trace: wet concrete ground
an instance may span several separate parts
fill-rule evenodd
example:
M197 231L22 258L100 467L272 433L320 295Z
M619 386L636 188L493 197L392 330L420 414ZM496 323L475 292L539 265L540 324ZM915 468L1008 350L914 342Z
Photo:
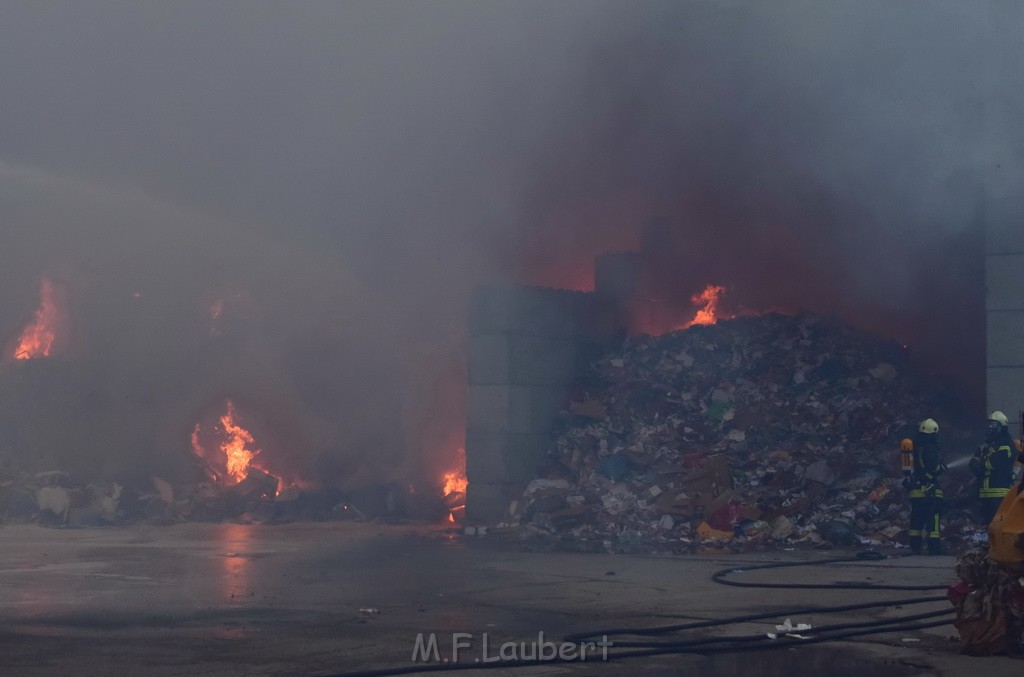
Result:
M321 674L409 665L417 634L437 632L442 653L455 632L472 633L474 645L464 656L477 656L483 632L496 644L511 639L535 638L541 630L549 639L600 627L657 625L809 605L854 603L920 594L873 591L785 591L730 588L709 581L713 570L781 559L801 560L823 554L790 552L767 555L669 558L524 552L521 548L484 539L466 540L435 528L335 523L279 526L211 525L75 530L6 525L0 531L0 674L280 675ZM988 675L1018 673L1024 664L1014 659L959 657L951 626L904 635L887 635L813 648L715 657L683 656L510 670L471 671L470 675L645 674L799 675L826 670L833 674L964 674L981 669ZM803 568L756 576L764 580L811 582L858 581L924 584L949 582L953 557L918 557L828 568ZM794 617L792 621L816 624L883 618L926 610L916 607ZM728 629L730 634L771 632L774 621Z

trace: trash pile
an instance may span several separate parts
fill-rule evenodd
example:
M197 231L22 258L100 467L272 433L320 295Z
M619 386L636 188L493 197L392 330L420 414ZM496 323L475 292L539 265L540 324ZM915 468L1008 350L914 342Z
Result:
M904 541L909 507L899 465L898 440L912 434L921 418L931 417L940 420L945 444L959 445L955 422L964 418L941 389L911 366L905 348L824 317L768 315L737 318L656 337L644 335L627 339L621 351L604 356L594 366L594 388L578 394L568 406L544 471L509 508L505 529L582 543L599 550L689 552L708 545L738 550L797 542L816 545L890 544ZM963 539L971 542L973 532L964 526Z
M1022 631L1024 623L1024 578L991 560L984 551L974 551L966 554L959 559L956 566L958 581L949 587L948 596L956 611L957 618L954 623L963 645L962 652L973 655L1020 654L1021 650Z
M942 517L942 535L944 547L951 553L960 553L981 547L986 547L988 543L987 526L980 523L980 517L975 498L976 493L973 489L974 485L964 483L968 490L969 496L961 496L951 504L962 506L950 508L947 500L947 511Z

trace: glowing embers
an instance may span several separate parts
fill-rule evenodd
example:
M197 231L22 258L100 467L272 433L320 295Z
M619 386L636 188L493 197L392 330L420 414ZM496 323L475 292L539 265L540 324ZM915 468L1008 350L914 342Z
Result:
M225 331L225 315L226 303L224 299L218 297L209 307L207 311L209 326L209 334L214 337L220 337L224 335Z
M442 494L445 504L449 511L448 518L449 523L455 523L461 520L465 512L466 494L468 487L468 481L465 471L465 450L461 447L458 451L458 467L443 474L442 481Z
M679 329L686 329L693 326L714 324L721 319L732 319L732 315L724 316L719 313L718 305L721 297L727 290L725 286L709 284L702 292L691 297L691 301L698 309L693 319L679 327Z
M229 399L226 403L226 411L219 419L219 425L213 426L211 430L204 431L201 424L196 424L191 436L191 443L195 455L204 461L211 480L222 485L237 486L245 482L249 484L259 484L262 492L272 496L280 492L280 480L262 468L253 464L254 459L261 453L256 446L254 436L240 423L233 403Z
M52 356L55 352L55 347L64 328L65 305L62 290L49 278L43 277L40 290L40 304L31 321L23 330L16 343L13 352L13 357L18 360L40 359Z

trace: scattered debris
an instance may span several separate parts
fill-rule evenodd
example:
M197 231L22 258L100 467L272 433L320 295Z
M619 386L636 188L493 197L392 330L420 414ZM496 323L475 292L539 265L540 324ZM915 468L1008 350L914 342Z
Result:
M37 493L37 501L40 510L48 511L54 515L62 518L66 518L71 504L71 499L68 491L60 487L55 487L47 486L39 489Z
M783 636L801 639L807 639L799 633L813 628L810 624L800 623L794 626L791 619L787 618L782 625L776 625L776 633L767 633L768 638L774 640L779 636Z
M418 520L439 523L451 509L439 495L416 494L411 487L394 483L346 492L327 488L280 487L279 478L252 466L241 482L225 486L209 479L175 485L160 477L152 477L142 486L131 487L116 482L90 483L57 471L34 474L22 473L12 478L0 477L0 520L38 523L51 526L84 527L142 523L168 525L188 521L198 522L279 523L299 521L356 520L391 521ZM475 527L477 535L486 535L487 527Z
M174 493L172 485L161 478L153 477L152 480L159 496L166 504L170 505L174 503Z
M1022 634L1024 627L1024 579L990 559L985 551L971 551L959 558L955 568L959 580L948 588L947 596L956 610L957 617L953 624L959 633L963 653L971 655L999 655L1020 653Z

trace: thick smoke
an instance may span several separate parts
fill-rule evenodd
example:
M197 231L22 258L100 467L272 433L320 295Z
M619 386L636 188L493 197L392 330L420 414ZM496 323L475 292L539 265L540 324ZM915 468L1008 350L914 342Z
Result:
M468 295L481 282L508 281L588 287L595 254L648 245L649 294L680 305L707 282L727 284L732 307L825 310L904 341L925 363L957 378L967 398L978 399L983 366L980 207L989 184L1017 181L1024 133L1013 115L1020 103L1022 10L1013 3L605 2L88 3L0 3L0 160L0 214L6 235L0 309L3 337L14 336L32 315L41 274L59 277L71 290L74 347L62 360L82 407L69 407L63 463L123 473L179 472L191 427L232 397L274 457L293 471L344 485L431 470L458 442L460 361ZM208 309L224 299L223 327L211 326ZM7 405L8 416L31 410L34 401ZM7 449L32 442L9 432Z
M290 479L316 479L342 486L381 478L381 468L398 468L405 461L408 442L401 428L405 376L392 358L400 348L379 309L385 302L363 286L330 255L126 191L0 166L0 191L7 231L18 248L3 273L0 300L5 311L0 331L15 339L34 313L41 274L68 290L66 329L50 359L15 361L8 350L0 367L0 403L3 409L4 454L25 466L47 464L89 475L136 479L155 472L174 480L188 479L190 435L196 422L207 425L223 413L228 398L235 402L262 449L261 465Z
M644 260L654 281L646 293L679 305L684 316L689 297L710 282L727 284L732 308L827 311L906 343L923 364L952 377L969 401L978 403L983 388L984 348L982 271L984 200L994 184L1020 179L1024 136L1012 116L1019 103L1023 54L1015 36L1024 25L1020 5L944 3L788 3L698 3L646 14L641 28L595 48L595 59L580 87L585 103L576 108L576 134L554 137L543 180L533 193L533 214L523 241L549 241L526 253L528 262L548 272L570 251L585 257L604 244L638 236L637 223L652 225L633 242L651 253ZM551 280L572 284L575 272Z

